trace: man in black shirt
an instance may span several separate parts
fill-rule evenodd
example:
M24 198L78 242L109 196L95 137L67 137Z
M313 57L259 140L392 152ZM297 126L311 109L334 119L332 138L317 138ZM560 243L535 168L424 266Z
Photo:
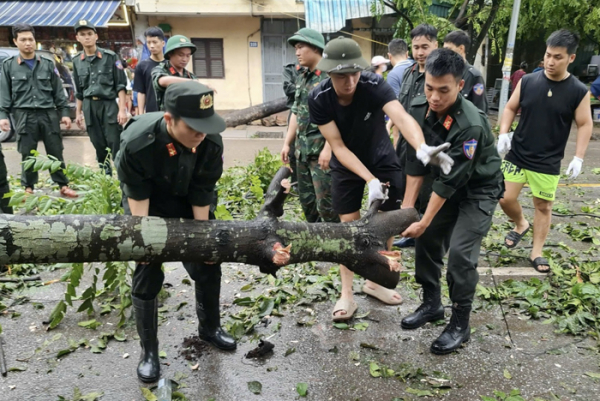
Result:
M552 207L560 175L560 163L563 158L573 119L575 119L578 129L575 155L567 170L570 179L575 179L581 171L584 156L591 136L593 123L590 112L590 99L587 93L587 88L567 71L568 66L575 60L575 54L579 41L579 35L563 29L551 34L546 43L545 70L525 75L517 85L505 108L501 119L498 149L500 153L508 152L502 165L506 188L505 197L499 201L504 211L515 223L515 229L509 232L505 239L505 245L509 248L514 248L530 228L530 224L525 220L517 197L526 182L530 185L535 211L533 225L534 230L533 247L530 256L530 262L535 269L542 272L550 272L549 261L542 256L542 249L550 227ZM508 132L519 108L522 116L512 139Z
M381 77L364 71L370 65L362 56L359 45L351 39L341 37L329 42L324 49L323 57L316 68L329 74L330 78L323 81L311 91L308 99L311 122L315 123L332 148L333 154L330 163L332 182L332 207L339 214L342 222L358 220L366 181L369 189L368 206L375 200L386 200L379 209L387 211L398 209L400 194L398 188L400 166L385 126L384 114L388 115L412 146L418 150L416 157L424 164L430 163L440 165L443 170L449 172L453 163L447 155L441 152L445 145L437 148L426 145L421 129L414 119L408 115L396 98L394 91ZM334 321L350 319L357 307L353 299L352 281L353 273L344 266L340 266L342 285L341 299L336 303L332 315ZM398 304L403 301L398 293L367 280L362 291L388 304ZM383 192L381 182L389 183L388 198Z
M156 95L152 83L152 70L164 60L164 56L163 52L165 43L164 33L160 27L150 27L144 33L146 40L146 44L151 54L150 58L142 61L138 64L135 70L135 77L133 89L138 93L138 102L139 114L143 114L147 112L152 112L159 111L156 99Z

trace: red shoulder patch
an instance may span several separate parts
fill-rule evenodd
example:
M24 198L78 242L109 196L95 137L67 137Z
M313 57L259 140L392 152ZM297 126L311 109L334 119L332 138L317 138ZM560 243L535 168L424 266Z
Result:
M170 143L165 146L167 147L169 154L169 156L172 157L177 155L177 152L175 147L173 143Z

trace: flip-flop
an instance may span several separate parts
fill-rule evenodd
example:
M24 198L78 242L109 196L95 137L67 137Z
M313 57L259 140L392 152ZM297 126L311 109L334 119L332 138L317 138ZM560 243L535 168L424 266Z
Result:
M379 286L374 290L369 287L365 284L362 288L362 292L375 298L388 305L400 305L403 301L401 297L399 300L394 299L393 295L398 293L393 290L389 289Z
M513 230L508 233L505 237L504 241L504 245L508 248L511 249L517 246L520 241L530 229L531 228L531 224L529 224L528 228L521 233L519 233ZM511 245L507 244L506 241L509 240L513 242Z
M529 259L529 261L534 269L539 272L542 273L550 273L550 266L549 262L546 258L542 257L538 257L534 259ZM541 271L540 266L548 266L548 270L542 270Z
M334 307L333 311L331 315L333 321L336 322L346 321L352 318L354 314L357 309L357 305L355 301L344 298L340 298L336 303ZM346 314L335 315L340 312L345 310Z

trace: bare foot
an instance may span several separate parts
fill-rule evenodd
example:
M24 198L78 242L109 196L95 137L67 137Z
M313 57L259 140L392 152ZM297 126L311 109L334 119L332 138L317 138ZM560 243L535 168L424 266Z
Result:
M365 284L362 288L363 292L377 299L386 304L391 305L398 305L402 303L402 298L400 294L394 290L388 289L381 286L371 281L367 280Z

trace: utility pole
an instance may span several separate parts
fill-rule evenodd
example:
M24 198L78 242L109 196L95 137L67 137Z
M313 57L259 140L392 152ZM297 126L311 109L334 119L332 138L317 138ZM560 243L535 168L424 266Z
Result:
M512 70L513 59L514 45L518 23L521 0L514 0L512 13L507 44L503 66L502 68L503 78L500 96L499 112L498 117L498 123L500 122L505 106L508 100L508 96L511 68Z

